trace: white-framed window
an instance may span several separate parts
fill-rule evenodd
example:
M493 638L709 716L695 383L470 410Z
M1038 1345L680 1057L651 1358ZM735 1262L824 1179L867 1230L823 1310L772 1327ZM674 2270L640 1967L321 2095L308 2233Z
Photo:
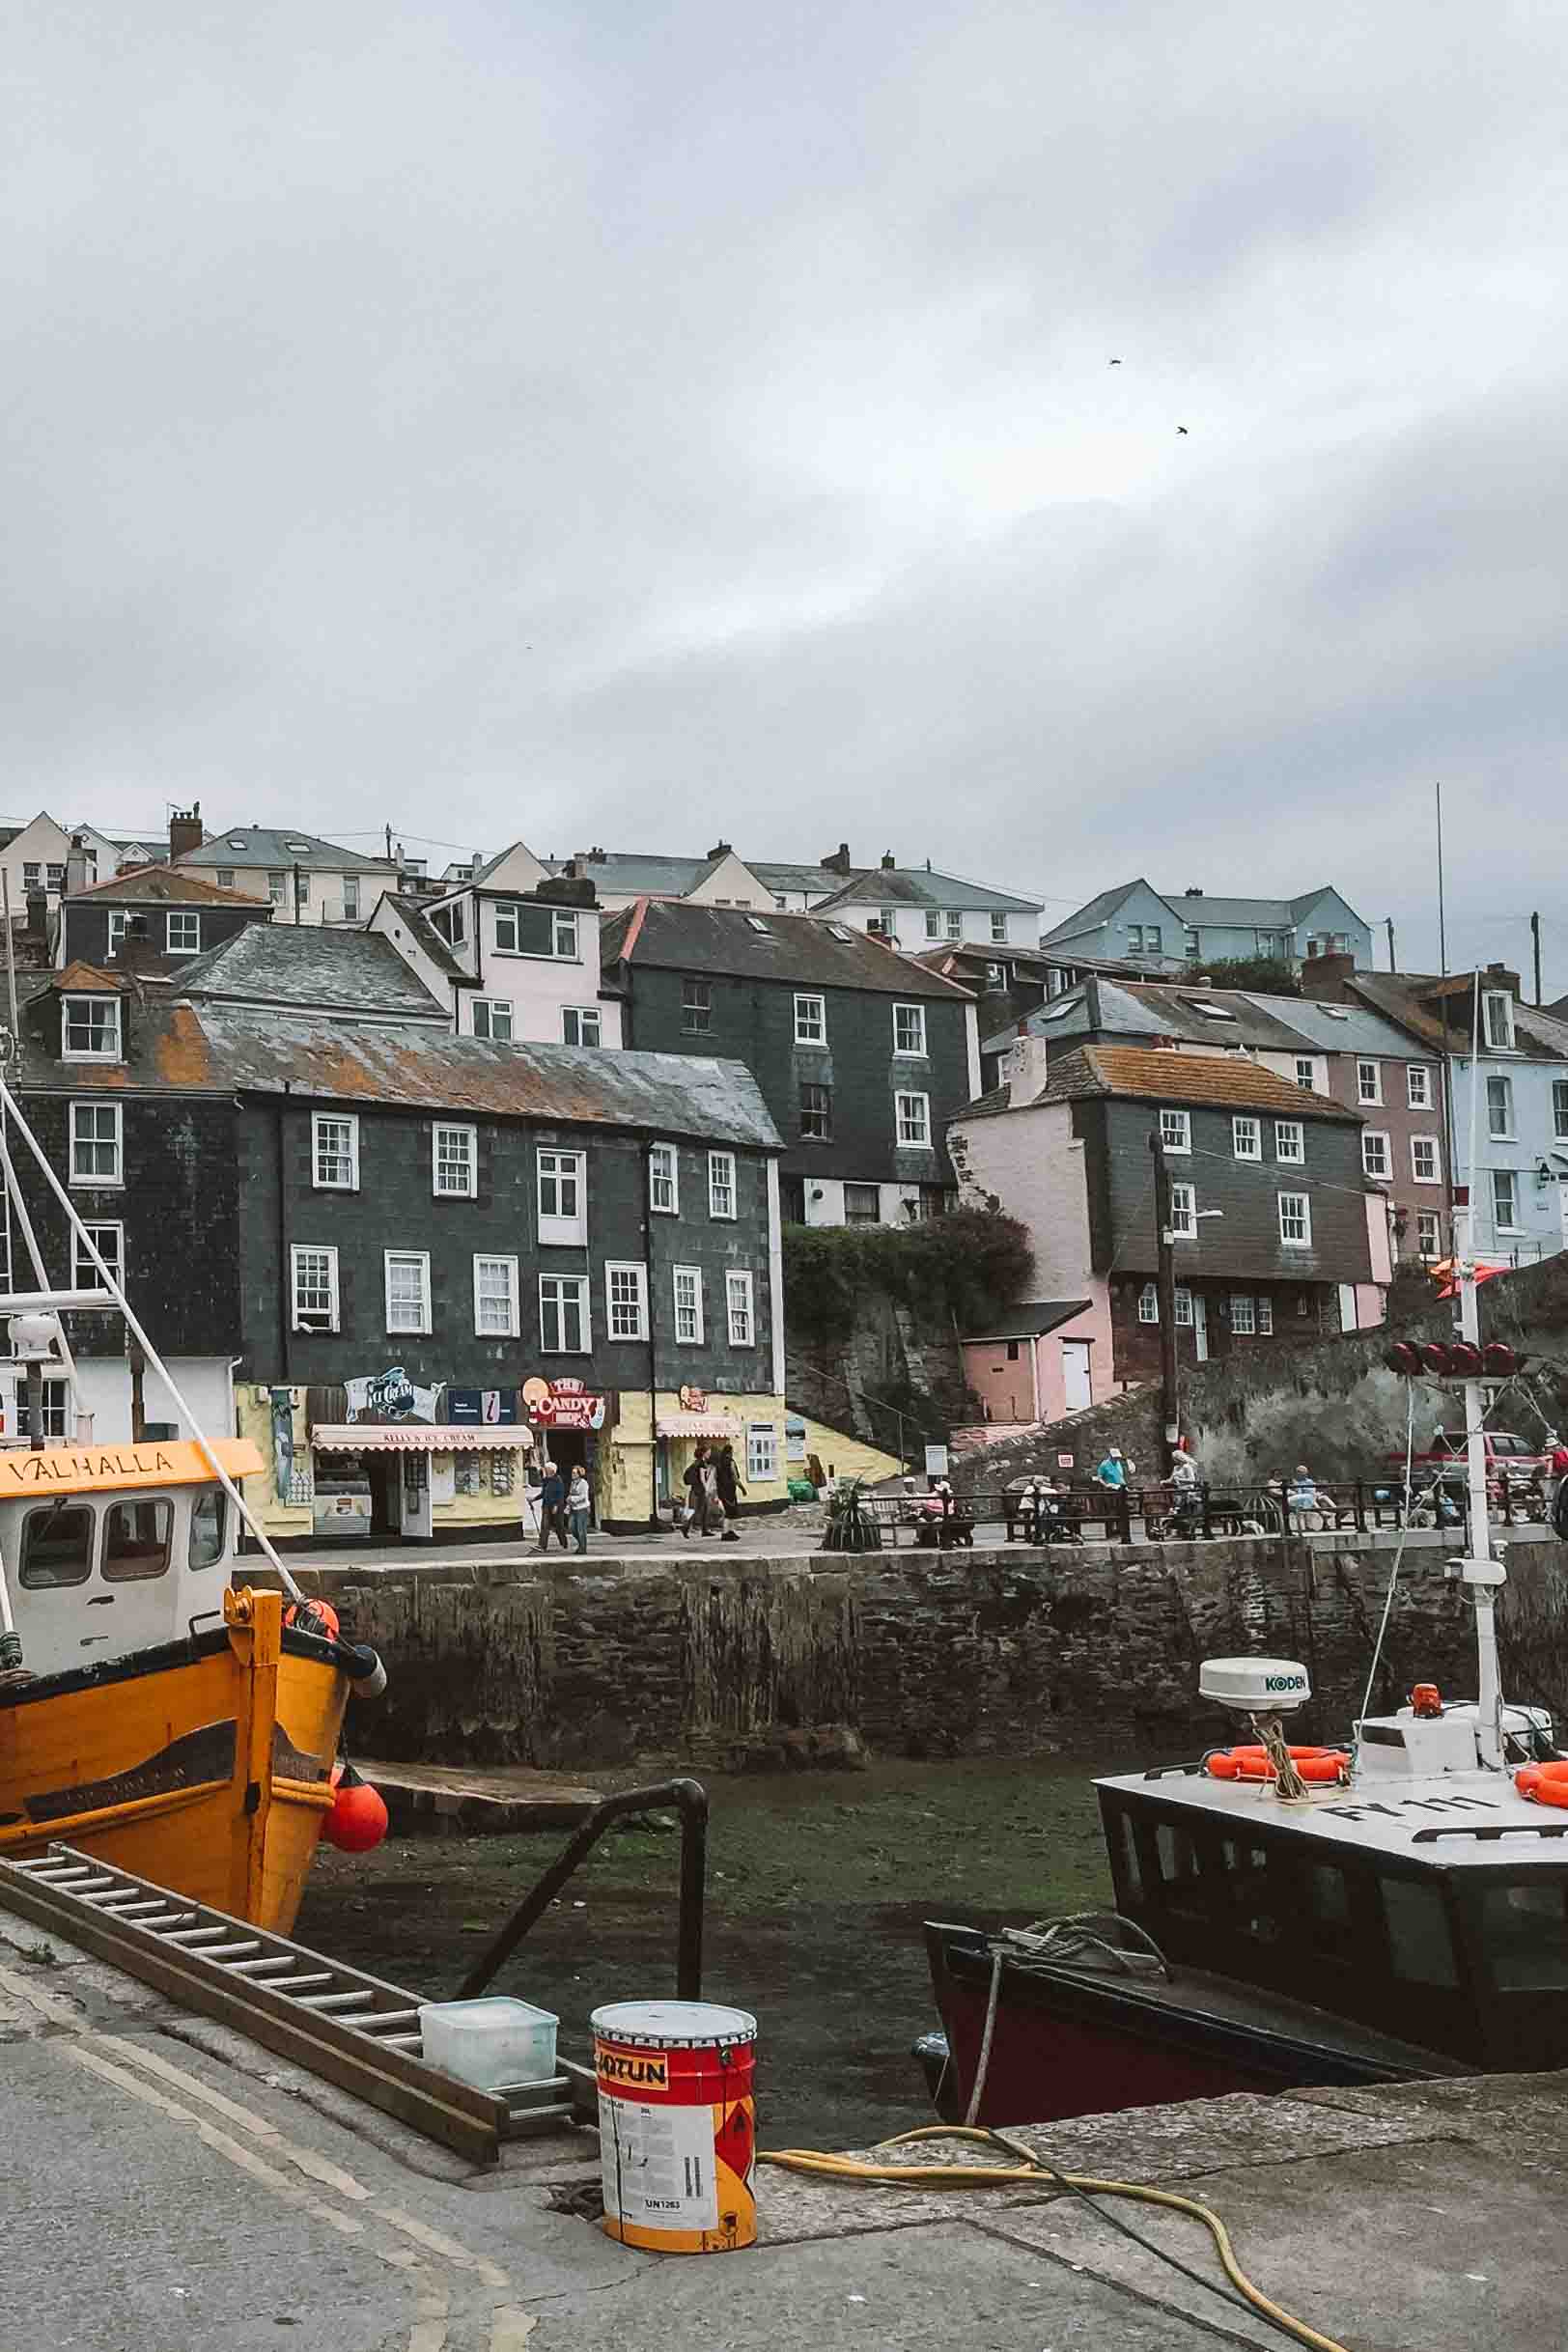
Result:
M1441 1252L1441 1220L1439 1211L1433 1210L1416 1212L1416 1246L1418 1255L1424 1258L1435 1258Z
M734 1220L737 1216L736 1157L731 1151L712 1150L709 1154L709 1214L712 1218Z
M1410 1108L1428 1109L1433 1106L1432 1074L1431 1066L1412 1062L1407 1067L1407 1102Z
M1514 1132L1512 1080L1507 1076L1487 1076L1486 1084L1488 1133L1491 1138L1511 1139Z
M1275 1120L1274 1125L1274 1144L1276 1161L1288 1164L1304 1164L1304 1123L1294 1120Z
M338 1252L336 1248L295 1245L291 1249L293 1322L295 1331L336 1331L339 1328Z
M1230 1325L1233 1335L1255 1335L1256 1322L1253 1297L1249 1294L1232 1294L1230 1301Z
M655 1143L649 1149L649 1193L651 1211L661 1214L674 1215L679 1214L679 1173L677 1148L671 1143Z
M1361 1140L1362 1148L1363 1172L1369 1177L1386 1181L1391 1177L1391 1160L1389 1136L1386 1132L1363 1130Z
M924 911L925 937L930 940L939 940L942 935L941 918L939 909L929 908Z
M1437 1183L1441 1181L1440 1150L1438 1137L1431 1135L1415 1135L1411 1138L1412 1176L1415 1183Z
M1146 1325L1157 1325L1160 1319L1158 1286L1152 1281L1145 1284L1140 1291L1138 1302L1138 1321Z
M820 994L798 994L794 997L795 1026L795 1043L818 1046L826 1044L826 998Z
M166 918L166 947L169 954L199 954L201 943L200 914L187 911L171 911Z
M539 1208L538 1223L540 1244L556 1246L587 1243L586 1164L584 1153L542 1148L537 1151Z
M1507 992L1485 991L1483 994L1482 1015L1482 1035L1487 1047L1495 1050L1513 1050L1515 1044L1512 997Z
M122 1105L77 1102L70 1106L70 1179L71 1186L122 1186L125 1182Z
M475 996L471 1001L471 1030L474 1037L496 1042L513 1042L513 1006L509 1000Z
M647 1306L647 1272L644 1264L633 1262L607 1262L605 1268L606 1312L606 1330L608 1339L622 1341L645 1341L648 1334Z
M1008 937L1006 913L993 911L990 918L992 943L1005 943Z
M85 1230L117 1282L124 1287L124 1224L118 1221L98 1222L84 1220ZM74 1287L82 1291L107 1288L83 1244L81 1236L72 1228L72 1278Z
M918 1004L895 1003L893 1010L894 1053L900 1056L924 1057L927 1053L925 1006Z
M525 910L516 902L497 902L494 910L495 948L498 953L536 956L558 960L576 960L578 955L578 928L575 910L555 908L543 910L532 908ZM530 923L529 915L539 918Z
M110 910L107 915L107 957L113 959L119 955L128 921L128 911Z
M844 1212L846 1224L878 1224L882 1221L880 1186L875 1183L846 1181L844 1188Z
M515 1255L475 1255L473 1259L474 1327L477 1336L515 1337L519 1334L519 1302L518 1258Z
M778 1433L775 1423L754 1423L747 1425L746 1461L746 1476L748 1484L763 1484L774 1482L778 1477Z
M710 1034L712 1027L712 982L706 978L688 975L683 979L682 1026L683 1034Z
M704 1338L704 1307L702 1275L699 1269L678 1266L673 1269L673 1289L677 1344L700 1345Z
M63 1037L63 1057L68 1060L118 1060L122 1057L120 998L116 995L68 994L64 997Z
M269 902L276 907L285 903L288 877L285 871L269 871L267 875L267 893Z
M1553 1083L1553 1106L1554 1133L1556 1140L1568 1140L1568 1081L1555 1079Z
M1494 1221L1495 1229L1499 1232L1519 1229L1518 1179L1515 1171L1498 1169L1491 1172Z
M1311 1246L1310 1197L1302 1192L1281 1191L1277 1196L1279 1236L1282 1245L1294 1247L1306 1247Z
M234 889L236 880L236 869L217 868L216 873L217 885L221 888Z
M563 1011L563 1042L569 1046L599 1048L602 1044L602 1015L599 1007L565 1007Z
M1160 1135L1165 1151L1190 1155L1191 1148L1191 1119L1189 1110L1163 1107L1160 1111Z
M582 1355L591 1352L589 1276L542 1274L539 1278L541 1349L546 1354Z
M316 1112L312 1117L313 1150L313 1184L315 1189L357 1190L359 1185L358 1115Z
M1373 1059L1358 1059L1357 1066L1358 1076L1358 1102L1363 1106L1377 1106L1383 1103L1382 1073L1381 1064Z
M1007 973L1006 966L998 962L988 962L986 968L986 982L988 989L1000 990L1006 986Z
M1303 1090L1312 1091L1315 1086L1315 1071L1313 1058L1309 1056L1297 1056L1295 1062L1296 1084Z
M433 1190L435 1196L470 1198L477 1196L477 1130L471 1126L436 1122L433 1134Z
M343 885L343 912L346 921L357 921L360 912L359 896L359 879L355 876L345 876Z
M1274 1327L1274 1310L1272 1299L1260 1295L1256 1301L1256 1333L1260 1336L1273 1336Z
M23 861L23 890L35 890L42 886L42 861Z
M1261 1121L1256 1116L1238 1114L1233 1116L1233 1153L1236 1160L1258 1161L1262 1158L1261 1139Z
M1197 1223L1195 1187L1190 1183L1174 1182L1169 1186L1171 1230L1176 1239L1197 1239Z
M825 1141L831 1140L831 1090L826 1084L802 1080L799 1085L798 1126L800 1138Z
M388 1250L384 1251L385 1327L389 1334L428 1333L431 1330L430 1260L429 1252Z
M946 910L944 916L944 926L946 938L954 941L963 940L963 918L961 910Z
M1193 1324L1193 1303L1191 1291L1184 1286L1178 1286L1174 1291L1175 1323L1178 1328L1191 1328Z
M896 1139L899 1148L930 1148L932 1143L929 1096L922 1092L897 1091L895 1095Z
M749 1348L755 1344L754 1288L752 1273L747 1270L731 1269L726 1271L726 1302L729 1343L733 1346Z
M301 872L295 876L294 887L296 906L305 908L309 903L311 894L312 879L309 874Z

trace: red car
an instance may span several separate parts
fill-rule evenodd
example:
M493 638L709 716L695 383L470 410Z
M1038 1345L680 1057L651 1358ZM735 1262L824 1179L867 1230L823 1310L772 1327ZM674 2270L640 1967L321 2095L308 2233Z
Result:
M1484 1433L1487 1460L1488 1491L1495 1498L1500 1495L1504 1481L1516 1492L1542 1478L1550 1471L1550 1455L1516 1433L1489 1428ZM1463 1489L1467 1474L1467 1442L1464 1430L1437 1430L1429 1447L1414 1456L1412 1478L1428 1485L1434 1473L1450 1466L1453 1473L1442 1481L1449 1489ZM1389 1463L1402 1470L1403 1454L1389 1455Z

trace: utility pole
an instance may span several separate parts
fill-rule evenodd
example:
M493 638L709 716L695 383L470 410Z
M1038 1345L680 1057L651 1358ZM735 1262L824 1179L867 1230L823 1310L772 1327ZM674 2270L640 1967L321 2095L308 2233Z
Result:
M392 859L392 829L389 823L385 826L385 854L389 864Z
M1542 1002L1542 983L1540 916L1538 912L1533 912L1529 919L1532 942L1534 1001L1538 1008Z
M1395 934L1393 917L1385 918L1387 938L1390 973L1396 972L1398 968L1395 945Z
M1169 1470L1180 1433L1175 1314L1174 1236L1171 1221L1170 1179L1162 1134L1158 1127L1148 1136L1155 1168L1154 1196L1157 1246L1157 1286L1161 1360L1162 1405L1166 1459L1163 1468Z

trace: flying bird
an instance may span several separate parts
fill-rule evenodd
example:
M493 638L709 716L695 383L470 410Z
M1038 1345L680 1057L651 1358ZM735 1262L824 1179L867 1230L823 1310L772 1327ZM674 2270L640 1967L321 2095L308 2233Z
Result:
M1190 430L1184 426L1180 425L1176 428L1178 434L1183 435L1188 435Z
M1121 365L1123 361L1118 357L1110 357L1107 363L1109 366L1114 367Z

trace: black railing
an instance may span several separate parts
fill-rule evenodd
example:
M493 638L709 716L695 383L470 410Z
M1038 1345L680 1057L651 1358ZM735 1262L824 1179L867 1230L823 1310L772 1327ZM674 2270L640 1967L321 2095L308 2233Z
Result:
M462 1979L455 1998L471 1999L482 1993L566 1885L607 1829L629 1816L673 1806L681 1817L681 1849L676 1964L676 1998L695 2002L702 1999L703 1948L708 1798L702 1783L684 1778L614 1794L598 1805L551 1866L526 1895Z

